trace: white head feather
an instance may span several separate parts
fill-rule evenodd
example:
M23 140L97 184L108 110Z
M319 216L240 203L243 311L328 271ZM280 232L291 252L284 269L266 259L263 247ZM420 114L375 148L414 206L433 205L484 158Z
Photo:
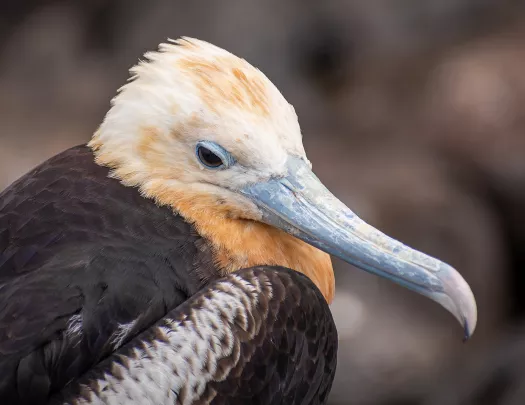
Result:
M142 62L131 69L132 77L112 101L112 107L90 144L96 152L99 163L112 167L116 176L129 185L147 186L149 182L165 181L166 185L199 189L220 194L240 188L249 183L285 174L287 156L294 155L306 159L300 128L295 111L266 76L247 62L220 48L200 40L184 38L160 45L159 51L146 53L147 62ZM196 143L204 140L215 142L228 151L236 160L236 164L226 170L207 170L199 162L195 153ZM218 186L221 190L209 186Z

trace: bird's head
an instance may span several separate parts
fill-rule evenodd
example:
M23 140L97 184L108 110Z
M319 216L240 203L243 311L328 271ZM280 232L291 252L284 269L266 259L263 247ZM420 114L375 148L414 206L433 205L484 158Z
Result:
M389 238L361 220L327 190L313 173L303 147L300 128L294 109L264 74L245 61L220 48L199 40L186 38L160 46L160 51L146 54L147 60L131 69L133 76L114 99L110 110L89 144L95 152L97 163L112 168L112 174L126 185L139 187L142 193L163 205L169 205L195 227L212 244L218 268L224 273L260 264L287 266L308 275L330 303L334 293L334 278L329 253L372 273L385 277L437 301L451 312L465 327L467 335L473 331L477 317L476 306L472 292L464 280L452 267Z

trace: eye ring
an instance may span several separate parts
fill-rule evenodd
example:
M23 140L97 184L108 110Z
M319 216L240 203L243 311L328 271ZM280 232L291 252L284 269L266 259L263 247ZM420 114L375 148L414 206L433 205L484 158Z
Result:
M231 154L219 145L213 142L209 141L201 141L197 143L195 151L197 158L202 165L207 168L215 170L220 169L224 169L232 166L235 162Z

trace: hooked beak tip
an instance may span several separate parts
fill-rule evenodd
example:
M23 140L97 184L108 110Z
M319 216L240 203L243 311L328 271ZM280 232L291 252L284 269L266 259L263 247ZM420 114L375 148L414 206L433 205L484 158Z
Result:
M463 341L465 342L470 339L477 325L477 307L474 295L470 287L463 277L451 267L445 264L447 270L445 272L442 279L444 283L445 292L452 301L453 305L451 311L463 326L464 334Z
M436 282L437 291L432 289L420 291L422 294L437 302L450 312L459 322L463 329L463 343L470 339L477 325L477 304L473 293L469 285L459 272L447 264L442 262L441 265L441 270L435 273L437 284Z

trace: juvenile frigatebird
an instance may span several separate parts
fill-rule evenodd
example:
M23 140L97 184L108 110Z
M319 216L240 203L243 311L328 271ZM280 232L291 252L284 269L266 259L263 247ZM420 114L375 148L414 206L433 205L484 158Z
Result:
M452 267L393 240L365 223L326 189L312 171L304 150L296 113L270 80L246 61L206 42L186 38L163 45L130 71L133 76L114 99L110 110L88 145L75 147L49 159L14 183L0 195L0 403L5 404L325 404L336 368L337 332L328 306L334 295L334 276L329 254L416 291L440 303L460 321L467 337L474 331L477 317L475 300L467 283Z

